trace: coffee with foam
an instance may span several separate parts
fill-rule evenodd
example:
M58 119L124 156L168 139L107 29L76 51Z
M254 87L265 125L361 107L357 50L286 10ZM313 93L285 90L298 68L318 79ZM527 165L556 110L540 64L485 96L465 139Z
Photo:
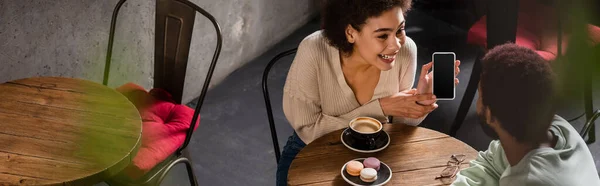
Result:
M381 130L382 125L377 121L371 118L358 118L351 122L350 127L354 130L361 133L373 133L378 131Z

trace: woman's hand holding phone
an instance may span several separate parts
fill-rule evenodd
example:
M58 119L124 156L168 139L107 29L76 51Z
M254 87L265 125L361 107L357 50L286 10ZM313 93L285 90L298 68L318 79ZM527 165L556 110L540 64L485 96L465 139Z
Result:
M433 72L430 72L433 66L433 62L430 62L422 66L421 71L418 82L416 94L432 94L433 92ZM455 63L454 76L454 81L455 85L458 85L459 81L456 77L460 72L460 61L456 59ZM423 105L429 105L433 104L437 101L435 100L428 100L424 101L419 101L416 103Z

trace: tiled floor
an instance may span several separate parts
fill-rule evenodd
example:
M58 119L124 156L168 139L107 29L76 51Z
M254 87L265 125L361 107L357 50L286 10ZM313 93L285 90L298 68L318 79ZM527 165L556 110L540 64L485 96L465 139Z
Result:
M198 181L203 185L274 185L276 165L261 89L261 79L264 68L271 58L282 51L296 47L305 36L315 31L320 27L317 19L301 28L265 53L234 72L224 81L209 91L201 112L201 124L195 133L189 148ZM439 101L440 107L428 116L421 126L447 133L453 120L467 83L475 57L475 48L465 44L466 31L433 18L414 9L407 17L407 33L409 37L413 38L419 47L418 63L423 64L431 60L431 54L435 51L454 51L462 62L459 78L462 82L457 88L457 98L452 101ZM292 57L282 59L273 69L269 77L270 92L274 108L274 117L277 124L280 145L283 146L288 136L292 133L292 129L286 121L281 109L281 103L282 89ZM461 140L479 150L486 149L489 140L479 128L472 103L471 110L457 136ZM188 185L184 167L180 166L170 173L162 185ZM568 107L562 107L559 113L568 117L572 117L582 112L582 106L576 104ZM600 159L600 141L589 146L596 158L597 166ZM595 91L596 105L600 105L600 91ZM572 123L580 129L583 123L581 119ZM596 90L600 90L599 83L595 83Z

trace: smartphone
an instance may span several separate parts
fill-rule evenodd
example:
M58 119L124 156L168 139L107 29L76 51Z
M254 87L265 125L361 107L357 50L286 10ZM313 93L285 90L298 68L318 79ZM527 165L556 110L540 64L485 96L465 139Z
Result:
M455 66L456 56L454 52L434 52L432 56L433 61L433 65L432 69L433 73L433 93L437 98L437 100L454 100L455 96L455 85L454 81L455 77Z

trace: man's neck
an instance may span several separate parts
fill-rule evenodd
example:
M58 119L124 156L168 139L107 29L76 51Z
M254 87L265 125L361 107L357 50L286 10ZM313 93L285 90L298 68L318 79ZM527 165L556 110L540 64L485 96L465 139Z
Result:
M501 143L503 148L505 152L506 157L510 165L513 166L517 165L523 158L528 153L533 150L544 147L549 147L553 148L556 144L558 138L549 130L548 130L546 139L541 143L534 145L526 143L518 142L513 136L507 135L499 134Z

